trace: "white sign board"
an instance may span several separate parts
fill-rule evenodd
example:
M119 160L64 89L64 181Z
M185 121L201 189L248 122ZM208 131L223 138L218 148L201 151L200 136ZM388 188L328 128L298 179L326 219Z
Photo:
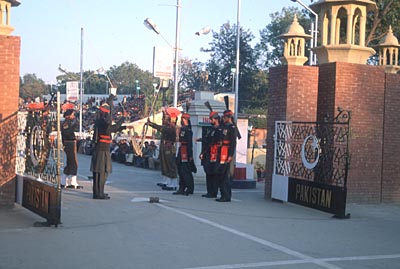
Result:
M163 79L171 79L173 76L173 49L170 47L154 47L153 56L153 76L156 77Z
M77 81L70 81L66 83L66 97L67 101L74 102L78 100L79 98L79 82Z

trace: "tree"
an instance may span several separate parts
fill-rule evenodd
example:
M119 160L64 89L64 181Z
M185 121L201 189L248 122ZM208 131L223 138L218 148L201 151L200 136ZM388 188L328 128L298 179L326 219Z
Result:
M24 99L29 97L33 98L40 97L44 94L47 94L46 90L46 86L45 82L41 79L37 78L36 74L25 74L21 80L20 78L20 89L19 96Z
M241 77L239 81L241 85L246 85L239 88L240 89L239 94L239 99L240 103L239 106L240 110L247 108L247 109L252 108L266 108L267 104L268 82L268 72L262 69L255 71L246 76Z
M211 48L206 51L211 52L211 58L206 64L208 75L210 90L218 92L223 92L232 91L233 80L235 76L232 68L236 68L236 63L237 25L232 26L227 22L221 26L219 32L213 32L213 40L210 44ZM254 105L255 96L259 96L259 92L266 92L267 88L265 84L261 85L256 80L257 74L261 75L257 67L257 53L250 43L254 39L254 35L248 30L246 31L241 28L240 40L239 45L240 50L239 73L239 88L238 111L241 111L243 108ZM265 100L265 95L263 99Z
M248 125L258 129L265 129L267 126L267 116L266 118L267 108L265 107L256 107L254 108L248 108L244 110L244 114L246 114L249 120L248 123Z
M193 61L193 62L189 59L187 58L183 58L185 59L181 59L180 66L180 73L179 77L180 79L178 88L180 89L182 88L186 90L192 89L196 90L200 90L201 82L201 73L205 68L205 64L197 61Z
M236 64L236 46L237 26L235 25L231 26L229 21L221 26L219 32L213 32L213 40L210 44L211 59L207 64L207 69L209 73L209 80L211 89L215 91L230 91L232 83L232 68L235 68ZM257 56L254 49L251 47L250 42L254 39L254 35L248 30L246 31L241 28L240 43L240 60L239 64L240 74L241 77L245 76L255 71L256 69Z
M124 94L136 96L137 93L145 98L145 107L143 112L144 116L148 114L153 100L154 94L154 88L153 83L157 82L153 78L153 74L148 71L144 71L135 64L127 62L123 62L120 66L114 66L109 69L111 70L107 72L114 86L118 88L118 94ZM158 100L158 104L160 104L162 100Z
M140 89L139 93L144 94L151 90L151 95L153 92L153 77L151 73L147 71L144 71L135 64L127 62L123 62L120 66L112 66L108 72L108 74L114 86L118 88L118 94L136 94L137 92L136 84L136 80L138 80L138 85Z
M377 11L370 13L368 17L367 28L367 37L366 44L371 45L378 44L380 39L386 34L390 25L392 26L395 36L400 37L400 21L398 17L400 8L400 1L396 0L375 0L377 7Z

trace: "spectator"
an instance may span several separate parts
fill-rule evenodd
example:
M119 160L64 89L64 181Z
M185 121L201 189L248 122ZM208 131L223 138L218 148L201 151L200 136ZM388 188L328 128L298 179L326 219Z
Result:
M151 148L152 146L152 156L148 158L148 160L149 168L152 169L158 170L160 166L159 151L158 147L155 145L154 141L151 141L150 146Z

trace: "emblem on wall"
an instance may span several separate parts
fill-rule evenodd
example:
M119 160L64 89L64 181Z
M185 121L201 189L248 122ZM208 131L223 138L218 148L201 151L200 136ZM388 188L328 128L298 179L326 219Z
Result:
M318 163L320 156L320 148L319 144L318 139L315 135L310 135L305 138L301 148L301 154L302 162L306 168L311 169L313 169Z
M30 139L30 150L31 154L30 155L33 166L36 166L43 162L45 157L44 142L45 137L44 136L42 130L40 126L35 125L32 129L32 131Z

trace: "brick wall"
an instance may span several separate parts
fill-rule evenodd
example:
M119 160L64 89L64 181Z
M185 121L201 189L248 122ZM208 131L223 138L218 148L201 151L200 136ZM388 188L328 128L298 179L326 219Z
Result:
M0 121L11 118L9 117L18 110L19 83L20 73L20 38L18 37L0 35ZM10 169L15 169L15 148L13 152L14 158L11 159L7 158L1 158L1 162L2 171L0 174L0 208L13 206L15 198L15 183L14 185L15 171L10 178ZM2 145L9 144L15 144L17 136L12 134L8 135L2 135ZM0 132L5 132L5 128L1 128ZM6 155L4 151L2 151L2 157ZM16 134L17 130L15 127L14 133Z
M347 183L348 191L348 201L363 202L380 202L381 198L381 185L383 126L385 73L383 69L375 66L344 63L331 63L320 66L320 74L318 102L318 116L319 120L324 114L337 115L337 107L352 111L351 126L351 133L349 149L351 156L351 160Z
M273 167L274 144L273 140L275 120L321 121L326 114L332 118L336 116L338 107L352 112L351 125L351 133L349 147L351 159L347 185L349 202L375 203L384 202L400 202L400 167L399 163L400 149L400 109L400 74L385 74L383 67L345 63L329 63L321 65L319 68L302 66L283 66L270 69L270 89L268 98L267 155L266 161L267 173L265 192L265 198L271 197L271 188Z
M319 70L318 93L318 102L317 117L317 121L323 121L324 117L328 116L332 119L336 114L335 102L336 86L336 63L325 64L321 65Z
M382 184L382 202L400 202L400 166L399 162L400 158L400 74L386 74L385 106L384 129L383 151Z
M265 197L268 198L271 196L271 190L273 166L274 146L273 136L275 132L275 121L283 121L287 120L296 121L316 121L318 82L318 67L300 66L289 65L289 66L274 67L270 69L270 86L268 94L267 135L267 148L266 165L267 175L265 183Z

